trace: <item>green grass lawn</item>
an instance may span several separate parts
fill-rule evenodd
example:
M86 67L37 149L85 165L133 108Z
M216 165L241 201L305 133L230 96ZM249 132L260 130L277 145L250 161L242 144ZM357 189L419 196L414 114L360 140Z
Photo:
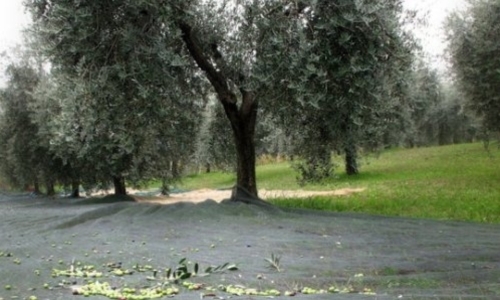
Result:
M275 204L284 207L295 207L337 211L358 212L383 215L455 220L463 220L493 223L500 223L500 153L494 145L487 151L481 143L412 149L396 149L383 152L378 158L370 157L362 159L361 174L353 177L346 176L339 166L337 176L320 184L313 184L300 187L296 181L297 174L286 162L257 166L258 188L273 189L331 190L349 187L354 188L365 188L365 191L347 196L325 196L302 199L276 199L271 201ZM210 174L202 174L185 177L179 187L183 189L216 188L230 188L235 182L235 174L214 172ZM337 162L341 163L342 159L336 158Z

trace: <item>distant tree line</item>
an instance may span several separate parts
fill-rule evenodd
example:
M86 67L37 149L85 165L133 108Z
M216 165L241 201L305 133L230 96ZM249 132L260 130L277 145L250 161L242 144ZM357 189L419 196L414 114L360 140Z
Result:
M347 175L358 174L360 155L389 147L415 147L474 141L480 129L467 109L464 92L441 80L435 71L429 68L417 52L418 44L403 26L411 19L403 9L400 0L366 1L249 1L124 0L75 2L60 0L29 0L25 2L33 17L26 50L7 69L8 85L1 91L0 146L0 171L11 185L54 194L56 185L63 185L77 197L80 184L89 189L113 186L116 194L126 194L126 183L139 185L160 179L166 194L171 182L193 167L209 172L216 168L237 172L237 184L257 196L255 172L256 157L263 154L289 157L302 182L317 181L333 175L335 171L331 153L342 155Z
M448 51L452 69L454 82L465 99L466 108L474 112L486 132L486 137L492 134L498 134L500 130L500 26L500 0L480 0L478 1L468 1L466 9L451 14L446 23L447 36L449 44Z

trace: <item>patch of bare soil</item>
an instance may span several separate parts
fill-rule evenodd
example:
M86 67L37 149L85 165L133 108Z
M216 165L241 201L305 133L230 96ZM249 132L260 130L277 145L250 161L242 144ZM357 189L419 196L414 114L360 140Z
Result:
M140 202L145 202L161 204L169 204L183 202L199 203L209 199L220 202L231 197L231 190L200 189L192 191L180 193L176 193L166 196L159 194L148 196L143 196L137 195L137 191L131 191L131 194ZM263 189L259 191L259 196L263 199L290 197L305 198L315 196L346 196L355 193L363 192L366 188L343 188L345 189L340 189L328 191L315 191L293 190L269 190Z

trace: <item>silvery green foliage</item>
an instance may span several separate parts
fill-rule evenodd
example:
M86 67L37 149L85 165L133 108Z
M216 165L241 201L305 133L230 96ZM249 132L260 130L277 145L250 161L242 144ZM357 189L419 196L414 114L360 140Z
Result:
M253 121L253 108L259 107L271 124L275 123L294 143L294 153L305 160L304 172L320 178L332 175L331 150L346 154L347 167L352 174L357 172L357 154L360 148L373 149L379 146L392 116L396 115L403 97L406 71L411 63L413 44L401 27L401 4L399 0L369 1L328 1L234 0L218 1L112 0L108 1L28 0L27 4L34 16L33 34L39 39L42 52L51 62L56 80L54 92L60 103L61 124L55 122L50 127L52 147L66 160L83 160L85 165L91 165L103 177L126 177L137 181L150 177L168 177L174 174L170 168L191 155L194 132L199 126L204 106L198 93L207 94L207 80L218 95L235 136L254 139ZM236 165L242 169L254 168L247 156ZM255 181L250 172L242 172L255 189ZM213 67L212 75L200 66L200 61ZM220 140L227 141L229 133L219 133ZM193 52L202 55L194 60ZM244 120L245 110L250 119ZM69 154L64 152L69 144Z
M330 162L330 154L333 149L347 154L348 166L357 172L356 161L358 148L373 149L380 145L383 136L389 126L386 120L401 108L402 81L411 62L413 44L401 27L400 18L401 6L399 1L384 1L375 3L367 1L237 1L208 2L191 12L195 29L219 69L230 78L229 86L238 97L241 89L250 90L255 93L264 114L269 114L293 140L295 154L309 161L303 168L322 168L317 172L312 169L311 174L321 178L331 175L333 166Z
M203 121L199 129L196 144L196 150L193 157L198 171L202 171L209 172L213 170L218 170L234 172L236 159L236 151L229 121L228 121L220 104L213 101L207 106L203 117ZM281 128L277 124L270 116L261 111L260 120L256 127L256 152L257 156L266 155L274 156L291 154L292 142L289 135Z
M467 100L468 107L474 111L481 120L485 129L496 132L500 131L500 92L499 88L500 72L500 43L498 38L500 34L500 0L481 0L479 1L469 1L468 6L464 11L454 13L448 18L446 26L449 44L448 49L449 56L456 81Z
M39 135L39 128L33 119L37 114L31 107L35 100L33 94L43 77L43 73L37 67L28 57L24 57L18 62L11 62L7 69L7 86L1 91L0 144L0 170L13 187L22 188L45 183L50 191L55 181L63 172L60 160L54 159L49 147L48 142Z
M469 142L473 142L481 138L482 133L481 126L481 121L475 117L474 113L467 109L467 101L466 99L454 84L449 83L442 86L443 100L439 105L435 114L435 117L438 121L438 138L437 143L440 145L453 144Z
M234 142L229 121L225 115L222 107L218 102L210 101L205 109L205 113L203 117L203 121L198 132L198 139L196 145L196 150L194 157L199 169L209 172L213 170L219 170L231 172L235 172L236 152Z
M262 73L277 74L263 79L269 84L268 90L274 93L275 100L268 109L287 127L295 128L296 153L305 160L298 165L305 180L316 180L332 174L331 153L334 149L346 155L346 168L353 173L357 172L356 159L359 148L375 149L381 145L387 127L386 116L393 114L403 96L398 86L404 84L406 71L411 63L414 44L402 28L401 19L401 1L312 1L308 2L292 2L281 8L282 15L278 14L272 20L292 18L293 22L280 22L281 26L274 25L279 21L269 21L268 34L269 47L260 56L273 56L274 60L261 64L257 61L258 68L265 69ZM318 173L314 168L322 168Z
M290 157L294 152L294 145L290 130L281 126L281 124L275 119L273 115L261 109L261 121L257 126L257 151L258 155L269 155L273 157L277 157L281 156L286 157Z
M67 124L61 128L78 128L78 136L70 137L75 131L69 131L61 138L54 138L55 147L63 149L61 141L76 141L77 158L91 159L97 174L109 177L123 176L140 179L149 172L148 165L164 170L179 156L189 155L189 145L194 140L188 130L195 128L201 111L193 99L200 88L205 85L204 74L193 68L194 60L187 55L179 24L189 24L203 54L211 56L211 63L221 72L225 74L230 91L241 97L240 91L258 90L253 80L253 58L259 45L256 41L257 36L251 18L261 14L251 9L263 6L257 1L224 1L216 3L189 1L80 1L53 1L33 0L26 3L35 17L33 32L42 46L42 51L51 62L54 70L76 85L70 92L78 94L69 103L67 115L78 115L79 125ZM163 151L161 157L156 150L149 152L145 149L158 149ZM184 129L181 141L176 141L179 137L180 128Z
M409 96L408 94L409 102L410 119L409 133L406 138L406 146L414 147L415 146L427 146L437 144L439 127L439 123L436 115L442 102L444 101L444 96L441 90L441 84L436 71L431 69L421 62L415 66L415 67L409 75L411 78Z
M403 133L406 134L403 145L404 146L414 147L449 144L474 140L479 133L475 119L465 107L465 103L454 85L441 81L436 71L431 69L420 61L412 70L408 96L409 125Z
M8 79L7 86L1 91L1 123L0 128L1 154L1 169L4 176L15 186L20 186L32 184L36 179L36 172L33 172L32 165L36 157L36 136L37 128L30 123L30 113L28 106L31 101L30 93L36 86L39 80L39 76L34 69L26 65L18 66L11 64L7 69L7 75Z
M51 139L51 146L65 162L72 162L79 166L90 166L97 178L88 178L90 182L102 182L113 177L124 177L135 182L151 178L173 178L171 166L190 155L192 141L189 137L195 129L199 118L195 92L202 83L186 56L179 38L179 31L171 25L169 7L162 5L163 1L54 1L32 0L26 2L34 17L32 32L41 46L41 52L52 64L53 79L46 91L40 92L41 99L49 95L58 118L47 125L47 131Z

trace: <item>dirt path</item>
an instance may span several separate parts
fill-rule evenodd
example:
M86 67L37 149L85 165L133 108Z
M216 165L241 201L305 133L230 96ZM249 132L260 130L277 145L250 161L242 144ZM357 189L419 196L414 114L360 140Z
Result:
M153 195L141 196L141 191L133 190L130 193L136 197L138 201L145 202L163 204L169 204L183 202L199 203L209 199L220 202L224 199L230 198L231 194L231 190L200 189L192 191L180 193L174 193L169 196L163 196L159 193L154 193ZM336 196L344 196L356 193L363 192L365 188L343 188L345 189L340 189L328 191L315 191L293 190L267 190L263 189L259 191L259 196L264 199L268 199L282 197L300 197L304 198L314 196L323 196L327 195Z

